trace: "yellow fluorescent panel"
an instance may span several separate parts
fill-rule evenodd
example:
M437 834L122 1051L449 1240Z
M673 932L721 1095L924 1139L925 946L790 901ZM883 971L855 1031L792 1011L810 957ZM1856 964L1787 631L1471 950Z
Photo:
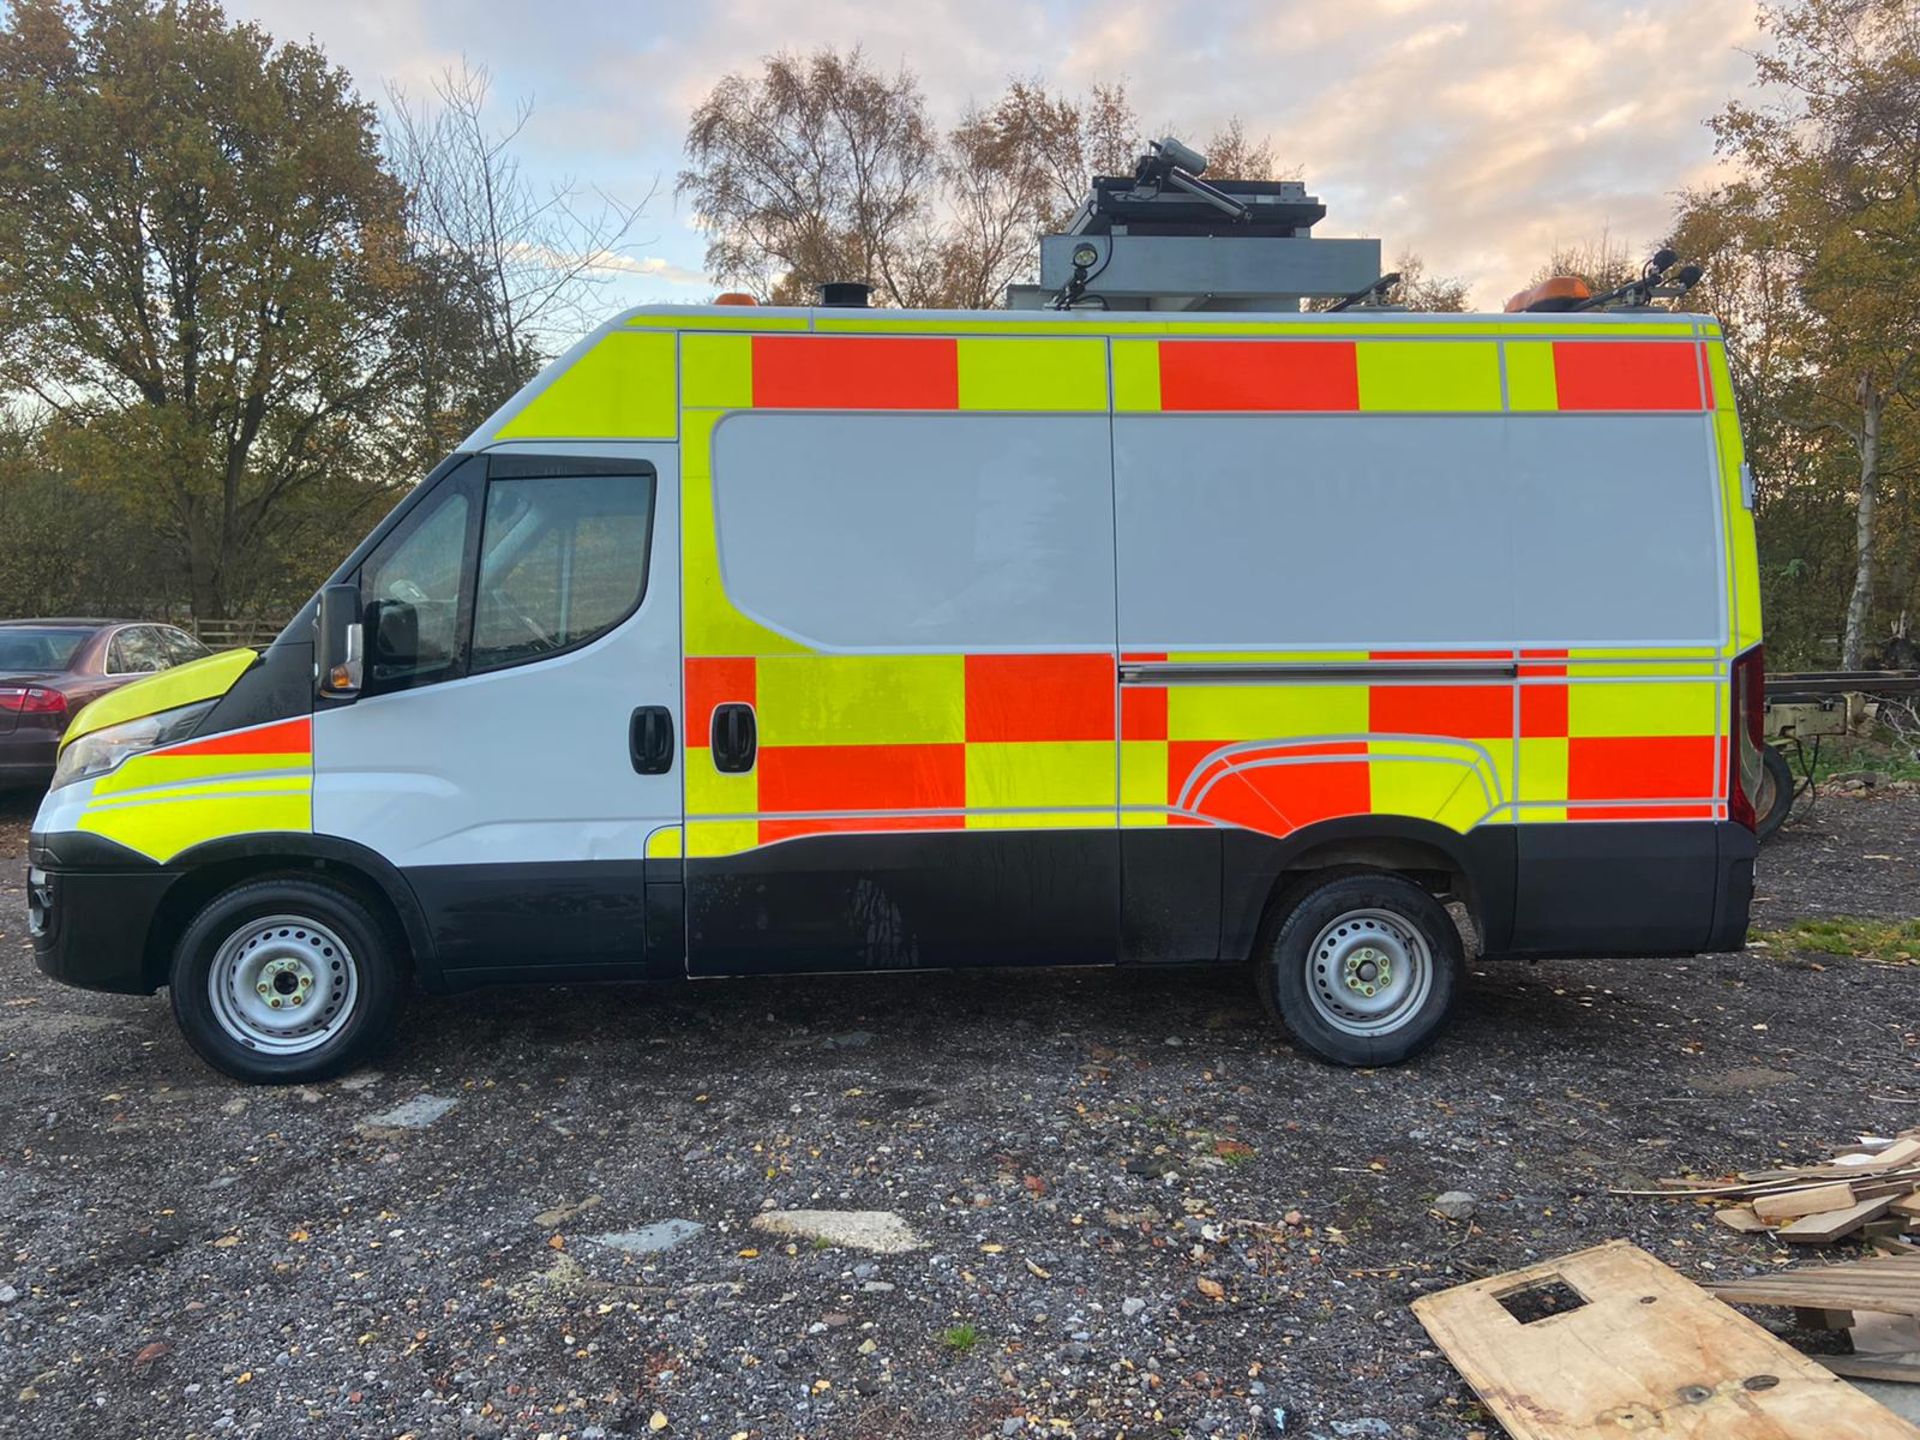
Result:
M283 772L309 772L313 761L311 755L303 752L277 755L206 754L184 755L151 754L132 757L113 771L94 780L94 794L103 796L155 787L206 781L236 782L265 773L281 784L288 778Z
M681 403L687 407L749 408L753 404L752 337L747 335L711 335L689 334L681 337Z
M1491 342L1437 343L1363 340L1356 346L1360 407L1364 411L1498 411L1501 407L1499 348Z
M1557 382L1551 342L1507 342L1504 347L1509 408L1516 412L1556 411L1558 407Z
M1183 685L1168 691L1169 737L1176 740L1222 740L1282 738L1313 736L1361 736L1369 730L1369 687L1364 685L1220 686Z
M1724 345L1717 341L1707 344L1708 373L1712 387L1715 410L1731 414L1735 406L1732 378Z
M687 811L689 815L755 815L759 810L757 772L751 771L741 774L724 773L716 770L708 749L689 747L686 752L685 766Z
M686 855L695 859L733 854L755 848L758 844L758 826L756 821L706 821L690 819L685 829Z
M1517 742L1519 771L1515 798L1520 801L1561 801L1567 797L1569 741L1564 738L1522 738Z
M146 804L126 804L89 808L78 822L79 829L111 839L162 864L195 845L229 836L275 832L310 832L312 827L310 781L279 793L194 793Z
M1106 741L1018 743L974 742L966 746L966 802L969 810L1020 807L1074 806L1114 806L1116 799L1115 746ZM1081 821L1089 825L1111 824L1111 816L1085 815Z
M1713 735L1717 730L1719 686L1714 682L1682 681L1663 683L1655 681L1631 683L1579 682L1569 686L1569 734L1584 738L1611 737Z
M770 656L759 663L757 681L760 742L765 745L852 745L958 743L965 741L965 675L963 655L817 655L801 657Z
M990 339L964 338L957 340L959 403L961 410L1028 411L1107 411L1108 395L1105 342L1098 339Z
M1116 412L1157 412L1161 407L1161 388L1159 342L1155 340L1117 340L1112 343L1112 369L1113 407Z
M645 846L645 857L649 859L673 859L682 857L682 832L679 826L659 828L648 835Z
M1371 812L1439 821L1444 816L1453 819L1450 801L1464 786L1474 799L1468 808L1474 813L1463 823L1452 827L1465 830L1489 808L1480 783L1475 777L1471 766L1430 761L1374 759L1370 761Z
M604 438L671 439L675 436L678 402L675 379L675 338L674 334L615 330L558 375L498 432L498 438Z
M238 677L252 665L258 652L248 649L235 649L208 656L131 682L83 707L68 728L61 743L63 747L86 734L129 719L140 718L226 694Z

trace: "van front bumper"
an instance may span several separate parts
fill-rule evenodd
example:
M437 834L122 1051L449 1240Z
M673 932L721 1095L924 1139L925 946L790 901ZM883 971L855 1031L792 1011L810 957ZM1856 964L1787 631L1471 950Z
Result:
M51 979L74 987L126 994L148 995L157 991L162 977L149 965L146 950L154 916L178 873L158 867L98 869L59 864L60 846L37 834L30 837L28 877L29 932L37 968Z

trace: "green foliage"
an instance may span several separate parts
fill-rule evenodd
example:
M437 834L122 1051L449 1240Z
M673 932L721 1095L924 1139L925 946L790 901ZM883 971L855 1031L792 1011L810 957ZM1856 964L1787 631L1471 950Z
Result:
M939 1336L942 1345L950 1351L958 1355L968 1355L975 1349L983 1336L979 1328L970 1322L964 1322L944 1329Z
M1777 669L1903 662L1898 642L1920 613L1920 363L1920 8L1911 0L1799 0L1761 11L1773 44L1758 59L1755 98L1731 102L1714 123L1720 150L1736 171L1727 184L1684 196L1673 237L1675 248L1706 266L1706 280L1690 300L1724 321L1755 477L1769 663Z
M1841 916L1799 920L1783 930L1756 932L1752 938L1784 956L1805 952L1861 958L1887 964L1920 964L1920 920L1894 920Z
M300 549L314 514L346 515L369 504L364 462L388 383L391 331L405 274L403 191L382 166L371 109L356 98L348 77L311 45L276 45L255 26L230 24L212 0L18 0L0 34L0 384L37 399L53 419L45 438L50 457L82 487L105 489L180 555L194 613L215 617L254 600Z

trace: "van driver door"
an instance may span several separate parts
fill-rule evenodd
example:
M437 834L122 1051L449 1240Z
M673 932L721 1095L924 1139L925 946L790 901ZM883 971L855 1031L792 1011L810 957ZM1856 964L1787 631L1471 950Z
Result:
M454 979L502 978L517 972L584 978L643 973L647 950L644 859L649 835L680 824L682 771L677 467L674 446L623 443L500 448L458 464L415 502L359 569L367 651L363 693L344 704L321 699L315 718L314 830L367 846L402 871L425 910L440 968ZM677 939L663 960L678 966Z

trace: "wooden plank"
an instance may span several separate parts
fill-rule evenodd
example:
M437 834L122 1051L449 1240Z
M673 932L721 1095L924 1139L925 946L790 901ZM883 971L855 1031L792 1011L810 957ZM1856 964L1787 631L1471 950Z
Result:
M1771 1222L1789 1221L1816 1214L1849 1208L1860 1202L1847 1182L1834 1182L1808 1190L1758 1197L1751 1204L1752 1211L1761 1220Z
M1909 1194L1895 1199L1890 1207L1891 1212L1908 1218L1920 1218L1920 1189L1916 1189Z
M1920 1431L1634 1246L1618 1242L1415 1300L1412 1309L1430 1335L1515 1440L1617 1440L1628 1434L1657 1434L1665 1440L1918 1440ZM1586 1303L1523 1324L1500 1301L1548 1283L1566 1286Z
M1920 1315L1920 1256L1909 1255L1896 1258L1877 1257L1851 1262L1802 1268L1720 1283L1709 1287L1711 1293L1726 1301L1743 1304L1842 1309L1889 1314Z
M1776 1232L1777 1238L1791 1243L1808 1244L1826 1244L1847 1236L1886 1212L1892 1203L1891 1198L1883 1196L1877 1199L1863 1200L1845 1209L1807 1216L1781 1228Z
M1920 1384L1920 1357L1904 1360L1878 1356L1848 1355L1831 1355L1817 1357L1821 1365L1835 1374L1849 1378L1900 1382Z
M1731 1206L1717 1210L1714 1217L1718 1223L1739 1233L1748 1234L1766 1232L1772 1228L1756 1214L1753 1209L1746 1206Z

